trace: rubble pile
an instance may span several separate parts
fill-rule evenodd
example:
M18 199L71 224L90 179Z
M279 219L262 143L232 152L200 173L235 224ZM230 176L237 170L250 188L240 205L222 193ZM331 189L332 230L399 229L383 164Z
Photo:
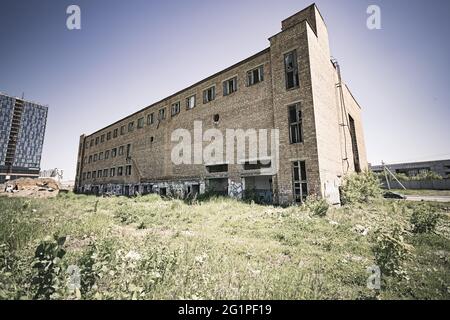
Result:
M47 198L52 197L58 195L61 188L58 182L53 179L49 178L40 178L36 179L26 178L20 178L20 179L9 181L5 184L1 191L5 193L8 196L28 197L43 198Z

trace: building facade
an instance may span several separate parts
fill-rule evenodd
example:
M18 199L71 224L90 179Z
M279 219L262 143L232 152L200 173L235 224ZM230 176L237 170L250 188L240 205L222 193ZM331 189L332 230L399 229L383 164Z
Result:
M250 193L261 201L279 204L299 203L312 194L324 197L331 203L339 203L339 187L344 176L349 173L367 169L367 163L361 116L361 109L340 76L339 66L336 61L331 61L327 28L316 6L313 5L282 21L282 31L269 39L270 47L234 65L94 133L80 136L75 187L78 192L101 194L106 193L124 195L143 194L152 192L173 196L184 196L210 191L240 197ZM173 141L173 131L182 128L188 130L195 137L199 122L203 130L214 129L226 136L227 130L276 130L276 140L270 140L271 146L277 144L278 148L270 148L270 152L265 156L252 157L249 152L250 140L246 145L245 154L235 161L218 161L189 164L174 164L172 152L178 143ZM205 139L192 143L192 149L211 146L211 141Z
M0 93L0 183L22 177L37 178L39 175L41 158L46 126L48 107L44 106Z
M385 165L391 172L400 174L404 174L409 177L414 177L420 174L428 172L433 172L445 179L450 179L450 159L446 160L441 160L418 162L403 163L393 164L387 164ZM370 168L373 172L378 173L384 172L384 168L383 165L377 165L373 166L370 166Z

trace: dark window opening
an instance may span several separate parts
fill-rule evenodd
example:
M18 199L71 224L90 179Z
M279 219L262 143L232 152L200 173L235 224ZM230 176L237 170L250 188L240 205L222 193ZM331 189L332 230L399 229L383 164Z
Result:
M306 172L306 168L305 161L297 161L293 163L293 175L294 201L297 203L301 203L305 201L308 195L308 189Z
M131 121L128 125L128 132L133 132L134 130L134 120L132 123Z
M250 86L254 85L263 81L264 79L264 68L265 67L261 66L257 68L247 72L247 85Z
M215 173L228 172L228 164L223 164L219 165L214 165L206 166L207 169L209 173Z
M159 111L159 120L164 120L166 117L165 108L161 109Z
M118 136L118 129L114 129L113 134L113 138L117 138Z
M120 131L120 135L124 135L125 133L125 125L123 125L122 127L121 125Z
M191 109L195 107L196 105L196 95L192 95L194 96L191 96L186 99L186 103L187 109Z
M245 162L244 165L244 170L258 170L262 169L271 168L271 161L265 162L263 163L262 161L258 161L256 162Z
M289 127L290 143L292 144L301 143L303 142L302 121L302 114L300 106L300 104L294 104L296 105L289 106Z
M123 167L118 167L117 170L117 174L118 176L122 176L123 174Z
M295 50L294 51L287 53L284 57L285 67L286 87L287 89L291 89L299 87L299 78L298 71L297 54Z
M354 168L357 173L361 172L360 160L359 155L359 150L357 142L356 131L355 122L353 118L349 115L350 128L350 132L352 144L353 157L354 161Z
M154 114L152 113L148 115L147 118L147 125L152 125L154 122Z
M207 103L213 101L215 98L215 87L211 87L203 91L203 103Z
M214 123L218 123L220 119L220 118L219 114L215 114L213 117L213 119Z
M233 78L228 80L224 82L223 83L223 95L226 96L231 94L237 91L237 77L235 77Z
M181 106L180 102L175 102L177 103L172 104L171 111L171 115L172 117L180 113L180 106Z
M128 160L131 156L131 144L127 144L127 147L126 156Z
M138 121L137 128L140 129L144 127L144 118L139 118Z

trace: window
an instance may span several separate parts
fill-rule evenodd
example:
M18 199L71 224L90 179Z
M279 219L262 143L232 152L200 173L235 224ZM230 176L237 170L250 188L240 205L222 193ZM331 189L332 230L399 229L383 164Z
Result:
M96 162L98 158L98 156L99 155L95 154L94 153L93 162Z
M109 159L110 151L108 150L106 151L105 152L105 160Z
M233 78L228 80L224 82L223 83L223 95L226 96L231 94L237 91L237 77L235 77Z
M113 134L113 138L117 138L118 136L118 129L114 129Z
M114 158L117 156L117 148L113 148L115 149L112 149L111 153L111 157Z
M103 177L106 177L104 178L108 177L108 169L104 169L103 172Z
M125 133L125 125L122 125L120 129L120 135L124 135Z
M296 105L289 106L289 128L290 142L291 144L302 143L303 141L302 124L302 113L300 108L300 104L294 104Z
M87 175L87 179L91 179L91 172L88 172Z
M90 147L93 147L94 143L94 141L92 138L90 142Z
M263 81L264 79L264 68L265 67L261 66L259 67L247 72L247 85L250 86L251 86Z
M159 114L158 118L160 121L165 119L166 117L166 109L164 108L159 110Z
M147 118L147 125L152 125L154 122L154 113L152 113L148 115Z
M118 155L121 156L124 154L124 146L120 146L118 150Z
M102 177L102 172L103 174L102 170L99 170L97 174L97 177L100 178Z
M99 143L99 137L96 137L95 140L95 145L98 145Z
M144 118L140 118L139 117L138 122L137 128L140 129L144 127Z
M127 151L126 155L127 159L131 157L131 144L129 144L127 145L127 149L126 153Z
M350 134L351 138L353 155L354 161L354 168L355 172L361 172L360 161L359 154L359 150L357 142L356 131L355 122L353 118L349 115Z
M285 53L284 59L285 67L286 87L287 89L291 89L299 87L299 78L298 71L297 54L295 50L291 52L286 54Z
M101 134L100 142L103 143L104 143L105 139L105 134L103 134L102 136Z
M126 175L129 176L130 176L132 172L131 165L127 165L129 166L126 166Z
M107 139L106 137L107 141L111 140L111 132L108 132L107 135Z
M91 154L89 157L89 159L88 163L92 163L93 158Z
M115 168L111 168L110 171L110 177L114 177L115 175Z
M117 170L117 174L118 176L122 176L123 174L123 167L118 167Z
M203 91L203 103L207 103L213 101L215 98L215 86L213 86Z
M86 177L87 175L85 171L82 176L82 180L86 180Z
M92 174L92 178L95 179L96 179L97 172L95 171L93 171Z
M133 132L134 130L134 121L133 121L129 123L128 126L128 132Z
M220 115L219 114L215 114L213 117L213 122L216 124L218 124L220 119Z
M102 152L100 152L99 155L99 160L103 160L104 153Z
M271 161L264 161L264 164L262 161L258 160L257 162L252 162L248 161L244 163L244 170L258 170L262 169L271 168Z
M88 158L86 155L84 158L84 164L87 164L88 162Z
M191 109L195 107L196 105L196 95L192 95L194 96L191 96L186 99L186 103L187 109Z
M306 199L308 195L308 188L307 183L306 170L305 161L297 161L293 163L293 173L294 201L297 203L301 203L306 200Z
M177 103L172 104L171 109L171 115L172 117L180 113L180 102L175 102Z
M207 169L209 173L213 173L228 172L228 164L223 164L219 165L214 165L206 166Z

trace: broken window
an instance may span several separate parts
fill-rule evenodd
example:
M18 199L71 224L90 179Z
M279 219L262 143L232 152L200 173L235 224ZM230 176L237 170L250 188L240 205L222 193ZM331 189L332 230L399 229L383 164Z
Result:
M118 155L121 156L124 154L124 146L120 146L118 150Z
M123 167L118 167L117 170L117 174L118 176L122 176L123 174Z
M357 142L356 132L356 128L354 119L349 115L350 134L351 136L352 147L354 162L354 166L355 172L361 172L360 161L359 154L359 150Z
M105 160L109 159L110 151L108 150L106 151L105 152Z
M92 178L95 179L96 179L96 175L97 173L98 172L94 171L92 173Z
M90 147L93 147L94 145L94 139L91 139L90 143Z
M158 118L160 121L165 119L166 117L166 112L165 114L166 109L164 108L162 109L160 109L159 112Z
M134 121L133 121L129 123L128 126L128 132L133 132L134 130Z
M284 58L285 68L286 88L289 89L297 88L299 85L298 65L297 60L297 55L296 50L295 50L285 54Z
M99 137L96 137L95 140L95 145L98 145L99 143Z
M140 129L144 127L144 118L139 118L138 121L137 128Z
M100 142L103 143L104 143L105 139L105 134L103 134L102 136L101 134Z
M127 165L126 168L126 175L129 176L130 176L132 172L131 165Z
M126 158L129 159L131 156L131 144L127 144Z
M147 125L152 125L154 122L154 113L152 113L148 115L147 118Z
M93 162L96 162L98 158L98 156L99 155L95 154L94 153Z
M104 153L102 152L100 152L99 155L99 160L103 160Z
M124 135L125 133L125 125L122 125L120 129L120 135Z
M263 81L264 79L264 68L265 67L261 66L259 67L247 72L247 85L250 86L251 86L258 83Z
M223 83L223 95L226 96L233 93L237 91L237 77L234 77L234 78L227 80L224 82Z
M112 149L111 153L111 157L114 158L117 156L117 148L113 148L115 149Z
M215 86L213 86L203 91L203 103L207 103L213 101L215 98Z
M171 109L171 115L172 117L180 113L180 102L175 102L177 103L172 104Z
M192 95L194 96L191 96L186 99L186 103L187 109L191 109L195 107L196 105L196 95Z
M110 177L114 177L115 175L115 168L111 168L110 171Z
M271 168L271 161L263 162L259 160L257 162L249 161L244 163L244 170L258 170L262 169Z
M103 172L103 177L106 177L104 178L108 177L108 169L104 169Z
M296 104L288 107L289 111L289 128L290 142L291 144L302 143L303 141L302 124L302 114L300 106L300 104Z
M306 168L305 161L295 161L293 164L293 175L294 201L297 203L301 203L307 199L308 193L307 179L306 172Z
M91 154L89 157L89 159L88 163L92 163L93 158Z
M99 170L97 173L97 177L100 178L102 177L102 170Z
M228 172L228 164L223 164L219 165L212 165L206 166L207 169L209 173L213 173Z
M113 138L117 138L118 136L118 129L114 129L113 134Z

